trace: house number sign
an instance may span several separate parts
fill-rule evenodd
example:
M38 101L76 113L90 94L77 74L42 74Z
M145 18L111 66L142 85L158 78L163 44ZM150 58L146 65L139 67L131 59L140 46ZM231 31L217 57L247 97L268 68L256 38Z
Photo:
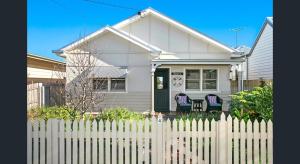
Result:
M174 87L178 87L182 86L183 82L183 72L173 72L171 73L172 77L172 84Z

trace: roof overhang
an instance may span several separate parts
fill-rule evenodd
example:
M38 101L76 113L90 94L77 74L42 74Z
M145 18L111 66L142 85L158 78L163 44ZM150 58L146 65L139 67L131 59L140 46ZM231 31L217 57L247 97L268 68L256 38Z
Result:
M227 65L240 64L246 60L243 59L153 59L152 62L154 64L200 64L217 65Z

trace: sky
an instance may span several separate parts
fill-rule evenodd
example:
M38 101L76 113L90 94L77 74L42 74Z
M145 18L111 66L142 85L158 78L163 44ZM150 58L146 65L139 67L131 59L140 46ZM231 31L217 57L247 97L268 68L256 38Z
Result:
M273 16L273 0L178 0L27 0L27 52L61 61L64 59L52 53L52 50L56 50L76 40L80 37L96 31L106 25L113 25L136 14L137 12L146 8L151 7L171 18L203 33L230 47L235 47L236 43L235 34L231 29L238 28L242 29L238 33L238 37L237 41L238 45L252 46L266 17Z

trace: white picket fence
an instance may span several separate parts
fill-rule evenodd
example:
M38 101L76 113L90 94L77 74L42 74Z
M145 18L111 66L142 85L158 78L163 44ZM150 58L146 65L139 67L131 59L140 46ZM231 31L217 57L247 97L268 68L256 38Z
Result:
M254 123L234 120L229 115L226 120L223 113L220 121L190 121L163 121L161 115L144 121L111 121L76 121L51 119L47 121L28 121L27 126L27 152L28 164L94 164L123 163L127 164L132 163L173 164L177 163L181 164L185 163L222 164L244 164L273 163L273 141L272 122L256 121Z

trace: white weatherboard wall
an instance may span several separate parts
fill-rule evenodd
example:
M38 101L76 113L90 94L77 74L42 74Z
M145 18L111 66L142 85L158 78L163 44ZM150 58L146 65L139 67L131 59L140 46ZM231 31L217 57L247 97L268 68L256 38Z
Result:
M94 56L97 58L97 66L128 66L128 73L126 79L126 85L127 91L122 93L123 92L113 93L107 93L104 99L106 100L100 104L99 108L106 108L118 106L127 107L134 111L142 111L150 110L151 106L151 65L150 66L151 57L147 51L113 34L108 32L96 38L89 42L89 48L93 51L98 53ZM70 71L67 66L67 84L73 79ZM70 56L67 55L67 63L68 61Z
M170 72L182 72L183 74L182 76L180 75L184 80L183 81L183 85L179 87L173 86L172 83L173 78L172 80L173 75L170 75L170 80L171 100L171 111L176 111L176 107L177 105L175 99L175 95L181 92L185 93L192 99L204 99L205 96L210 93L218 95L224 100L224 109L222 110L228 110L228 106L227 101L230 100L229 94L230 95L231 94L230 85L230 81L229 76L230 66L226 65L164 65L160 68L166 67L164 68L170 68ZM216 91L186 91L185 88L185 70L187 69L217 69L218 73L218 90ZM204 109L206 109L206 105L204 101ZM177 76L179 75L174 75Z
M208 43L202 39L193 36L166 22L151 14L150 14L120 29L145 41L166 51L171 52L177 54L171 55L165 55L160 58L195 59L230 59L230 53L226 52L223 50L213 45Z
M273 28L268 24L266 24L266 25L250 57L249 56L248 70L248 74L249 80L256 80L262 77L263 79L268 80L272 80L273 78Z

